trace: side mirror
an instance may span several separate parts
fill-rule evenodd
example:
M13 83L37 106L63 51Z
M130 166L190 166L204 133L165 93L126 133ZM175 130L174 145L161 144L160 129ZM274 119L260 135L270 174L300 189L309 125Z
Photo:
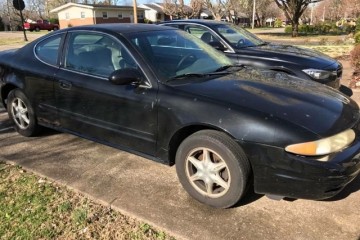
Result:
M142 76L139 70L131 68L127 68L123 69L120 69L116 70L110 74L109 79L109 80L112 84L117 85L139 84L141 81L141 76Z
M221 51L225 51L227 49L223 46L224 45L217 41L214 42L210 42L209 45L210 45L214 48Z

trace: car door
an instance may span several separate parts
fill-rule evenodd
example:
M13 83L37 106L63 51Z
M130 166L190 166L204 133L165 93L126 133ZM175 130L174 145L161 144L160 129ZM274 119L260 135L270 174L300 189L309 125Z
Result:
M143 75L144 82L141 86L129 85L116 85L109 83L108 76L117 69L129 67L141 69L129 52L119 40L108 34L79 31L73 31L68 34L66 43L67 47L61 67L55 77L55 93L61 127L76 134L95 139L102 142L121 147L130 148L136 151L151 154L155 153L157 118L155 106L156 100L157 86L153 86Z
M31 100L37 115L39 123L52 126L56 124L57 117L56 108L56 102L54 96L54 75L59 69L59 61L62 49L62 45L65 38L65 32L47 37L40 41L34 46L33 51L36 61L27 61L25 69L21 72L26 75L25 79L26 93L29 99Z

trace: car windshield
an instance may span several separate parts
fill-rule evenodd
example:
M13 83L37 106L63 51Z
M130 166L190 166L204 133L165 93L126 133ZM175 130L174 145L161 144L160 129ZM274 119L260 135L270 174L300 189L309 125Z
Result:
M207 44L193 36L185 32L178 30L164 30L162 31L151 31L127 34L127 37L133 45L146 60L160 79L162 81L166 81L184 76L193 77L200 77L219 71L219 69L224 69L232 64L231 60L222 53L216 50Z
M232 47L239 49L239 48L252 47L256 46L263 45L266 43L253 34L242 28L234 25L226 24L220 24L215 26L212 28L216 31L231 44Z

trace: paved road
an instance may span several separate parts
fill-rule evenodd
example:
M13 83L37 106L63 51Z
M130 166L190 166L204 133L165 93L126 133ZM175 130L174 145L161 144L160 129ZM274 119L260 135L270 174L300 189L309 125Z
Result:
M178 182L174 167L165 166L128 153L67 134L50 131L45 131L40 137L26 138L21 136L14 132L4 109L0 107L0 161L5 161L20 165L34 172L63 184L121 212L138 218L167 231L179 238L190 239L314 239L347 239L360 240L360 177L354 180L337 198L326 201L311 201L307 200L285 201L273 201L261 195L250 193L240 205L231 209L223 210L212 209L196 202L185 193Z

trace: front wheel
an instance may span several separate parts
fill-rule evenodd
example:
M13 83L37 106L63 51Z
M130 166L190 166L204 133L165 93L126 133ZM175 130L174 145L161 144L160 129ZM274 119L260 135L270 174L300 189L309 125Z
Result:
M177 151L176 158L176 166L177 174L182 185L187 192L194 198L200 202L218 208L227 208L236 204L246 192L250 170L250 165L245 154L240 146L224 133L211 130L203 130L191 135L182 142Z
M15 126L16 131L22 135L28 137L36 135L39 132L40 128L37 124L34 111L28 99L22 91L18 89L14 89L8 94L7 108L9 116Z

